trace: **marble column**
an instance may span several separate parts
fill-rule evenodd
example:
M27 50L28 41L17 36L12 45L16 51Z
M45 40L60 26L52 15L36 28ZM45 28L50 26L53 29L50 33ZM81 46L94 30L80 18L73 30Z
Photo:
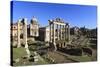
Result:
M24 40L25 47L27 54L28 59L30 56L30 52L28 48L27 39L27 20L28 19L24 18L24 30L23 28L24 32L23 31L24 36L23 34Z
M65 35L64 30L64 25L62 25L63 29L62 27L62 38L64 41L64 33Z
M68 31L67 27L68 27L66 23L65 28L65 40L68 40L67 34L68 36Z
M57 49L55 41L55 24L53 22L53 42L55 50L56 52Z
M61 43L59 43L59 47L61 48Z
M63 34L64 40L66 39L66 35L65 24L64 26L64 36Z
M23 41L25 45L26 48L27 42L27 19L25 17L23 20Z
M57 23L57 38L59 41L59 25Z
M62 25L60 25L60 40L62 40Z
M19 19L17 25L17 40L18 44L17 47L21 47L20 40L20 25L21 19Z
M62 48L65 48L64 43L62 43Z
M52 24L50 24L50 42L52 42Z
M32 23L30 25L30 36L33 36L33 32Z
M70 44L70 27L68 23L68 40Z

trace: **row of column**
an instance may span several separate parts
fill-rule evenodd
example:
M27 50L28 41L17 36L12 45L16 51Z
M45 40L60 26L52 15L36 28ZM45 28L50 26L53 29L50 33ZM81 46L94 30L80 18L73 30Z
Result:
M66 24L66 25L58 25L58 24L52 23L52 24L50 24L50 42L53 43L55 47L55 51L57 48L56 48L56 42L55 41L57 37L58 42L59 40L64 40L67 41L69 43L70 42L70 27L69 27L69 24ZM56 25L58 26L56 27ZM59 27L60 26L60 28ZM56 33L56 32L58 32ZM56 30L57 30L57 31ZM56 31L56 32L55 32ZM57 36L56 36L57 35Z
M57 40L66 40L66 38L69 42L70 38L70 29L69 25L62 25L55 24L50 24L50 42L55 42L55 38L57 38ZM57 35L56 37L56 32L55 32L57 30ZM56 25L57 25L57 29L56 26ZM59 27L60 25L60 29Z

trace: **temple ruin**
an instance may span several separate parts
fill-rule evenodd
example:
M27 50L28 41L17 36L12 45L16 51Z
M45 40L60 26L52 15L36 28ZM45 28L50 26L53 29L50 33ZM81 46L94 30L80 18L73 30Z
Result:
M54 45L55 49L56 50L57 50L57 46L59 47L63 47L62 48L67 46L67 44L70 44L70 27L68 23L64 23L64 21L63 21L59 18L54 19L56 20L49 20L50 32L50 43Z
M48 20L49 22L49 26L48 24L49 29L49 33L48 33L45 31L44 30L45 34L44 32L45 36L44 38L46 38L44 40L46 41L47 38L48 40L47 41L51 44L54 46L54 50L57 50L57 48L63 48L67 47L68 44L70 44L70 27L69 23L65 23L62 19L58 18L54 19L56 20ZM17 37L18 41L17 39L18 45L17 47L20 47L21 45L20 38L21 32L20 34L20 29L22 29L23 37L23 45L24 43L26 47L27 43L27 36L28 38L27 33L27 20L25 19L21 19L23 20L19 19L17 25L17 29L18 27L17 32L18 37L17 35ZM37 26L38 24L37 23L37 19L33 18L31 21L31 23L29 25L30 29L29 27L30 32L29 30L30 33L28 34L30 35L32 40L34 40L34 36L38 37L39 35L39 29L38 31L39 27ZM50 35L47 37L46 33ZM49 36L49 40L48 38Z

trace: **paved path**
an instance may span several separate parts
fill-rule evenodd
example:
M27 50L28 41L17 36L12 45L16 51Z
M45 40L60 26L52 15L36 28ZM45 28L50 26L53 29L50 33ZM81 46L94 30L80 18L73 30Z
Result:
M50 57L50 58L54 59L54 62L57 63L66 63L75 62L67 58L68 57L61 54L56 51L54 52L48 52L48 54Z

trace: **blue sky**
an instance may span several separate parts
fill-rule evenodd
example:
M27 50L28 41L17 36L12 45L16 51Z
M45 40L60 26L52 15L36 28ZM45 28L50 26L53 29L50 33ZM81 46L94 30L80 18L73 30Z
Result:
M88 28L95 28L97 25L97 7L95 6L82 5L66 4L61 4L47 3L31 2L17 1L13 1L12 6L13 6L12 13L13 16L12 17L14 23L17 22L18 19L21 18L26 18L28 19L28 23L30 23L30 18L31 20L34 15L38 20L40 26L47 26L49 24L48 21L50 19L54 19L58 17L62 18L64 21L68 22L71 26L75 26L82 27L84 26Z

